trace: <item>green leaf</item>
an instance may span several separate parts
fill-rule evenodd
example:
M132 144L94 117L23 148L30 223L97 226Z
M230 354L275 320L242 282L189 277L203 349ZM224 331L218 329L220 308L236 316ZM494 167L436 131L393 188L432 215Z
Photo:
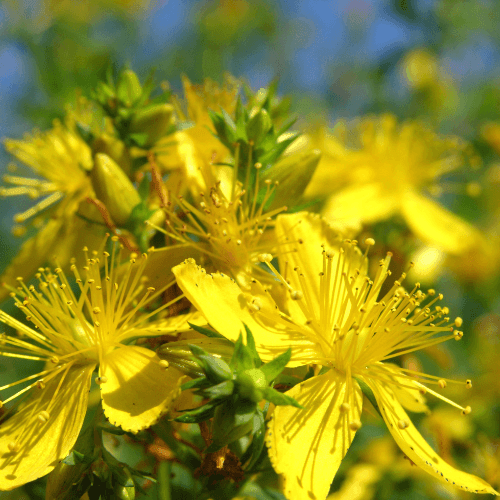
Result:
M68 456L64 459L63 458L62 462L67 465L88 464L92 463L94 459L94 457L85 455L86 454L81 453L76 450L72 450Z
M216 407L220 405L223 401L211 401L211 402L192 410L185 411L184 414L177 417L172 420L183 423L197 423L202 422L208 420L213 417Z
M150 179L150 174L146 173L140 183L137 190L141 200L145 201L149 198L150 184L151 180Z
M253 418L253 424L252 433L253 437L252 442L247 450L241 459L242 463L247 465L243 466L247 471L251 470L254 465L258 460L264 447L265 439L265 433L266 431L264 415L261 409L257 409Z
M248 327L245 323L244 326L246 333L246 346L252 358L254 363L254 367L259 368L262 364L261 359L257 351L255 341L253 335Z
M270 386L264 390L264 398L277 406L282 405L289 405L293 406L297 408L304 409L304 407L299 404L295 399L272 388Z
M201 388L205 388L210 386L210 383L205 376L204 376L189 381L181 385L181 391L182 391L194 388L198 389Z
M290 119L286 122L283 125L276 134L278 137L290 129L297 121L297 117L295 117Z
M219 333L213 330L193 324L188 322L188 324L193 330L206 336L210 338L221 338L225 339L226 338ZM230 342L229 339L228 342Z
M213 400L223 399L228 397L232 395L234 390L235 385L232 380L228 380L218 384L214 386L209 387L197 392L206 398Z
M257 404L247 400L242 399L234 395L230 400L226 400L226 402L218 407L215 412L212 428L213 436L212 435L213 443L206 451L211 453L249 433L253 427L253 417L257 409Z
M149 137L148 134L144 133L131 133L133 134L128 134L128 138L136 145L139 147L144 147L147 145Z
M289 348L288 350L278 356L274 359L268 363L261 366L260 368L264 373L268 384L272 382L284 369L290 360L291 356L291 349Z
M236 342L232 358L230 362L230 366L235 370L239 370L242 371L248 369L254 368L254 361L252 356L247 348L243 342L243 337L241 332Z

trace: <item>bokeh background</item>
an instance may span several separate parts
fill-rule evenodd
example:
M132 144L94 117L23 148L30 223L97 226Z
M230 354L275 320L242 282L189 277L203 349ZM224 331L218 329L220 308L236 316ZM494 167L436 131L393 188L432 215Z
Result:
M148 1L78 0L3 0L0 5L0 137L18 138L34 128L44 129L64 114L64 103L73 101L76 89L87 95L110 66L116 69L128 64L143 80L154 67L157 82L167 81L175 91L181 91L181 73L198 83L208 76L220 82L224 71L245 79L255 91L278 77L280 95L289 96L291 110L298 118L298 130L319 123L333 123L338 119L390 112L402 119L423 119L442 133L455 134L469 141L482 159L482 168L451 180L440 201L480 228L494 247L500 232L500 161L494 147L500 147L500 135L490 123L500 122L500 2L489 0L183 0ZM420 268L428 283L443 292L453 314L464 317L465 341L430 351L418 358L403 360L410 366L422 366L427 372L473 379L473 392L446 393L475 409L468 420L442 403L432 404L433 414L419 419L423 431L444 458L500 487L500 344L499 257L495 252L487 261L473 254L457 261L440 260L440 272L429 272L424 263ZM378 499L471 498L470 494L446 489L403 459L376 415L367 416L368 425L362 428L335 481L333 499ZM30 200L4 199L0 201L0 270L4 268L22 243L11 234L13 214L30 205ZM0 153L1 174L11 160L3 149ZM0 378L16 367L1 360ZM479 196L470 197L466 185L482 186ZM390 223L378 229L390 232Z

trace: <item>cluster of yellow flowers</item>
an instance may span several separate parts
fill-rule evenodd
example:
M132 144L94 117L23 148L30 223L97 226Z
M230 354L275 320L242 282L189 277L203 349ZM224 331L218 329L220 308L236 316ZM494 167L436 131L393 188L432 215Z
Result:
M42 361L41 370L0 389L22 388L0 402L0 490L10 490L52 472L72 450L84 423L91 387L98 386L105 418L113 425L133 435L165 418L191 373L172 361L173 347L196 343L222 361L221 336L237 345L240 334L266 364L290 350L286 369L295 383L276 385L296 403L277 403L269 408L265 441L272 466L282 478L283 494L290 500L325 500L338 468L359 429L364 395L378 411L406 457L438 480L470 492L498 494L485 480L458 470L437 456L405 413L429 411L423 394L434 395L467 415L470 411L433 390L453 383L471 389L471 380L455 381L400 367L393 358L463 336L461 318L450 319L448 307L440 305L443 296L431 289L422 292L418 283L408 292L403 285L406 273L391 278L391 252L371 263L368 249L378 246L369 233L371 224L395 216L413 237L456 257L470 251L484 239L478 230L431 199L442 175L477 159L460 139L441 137L419 121L399 124L393 116L368 117L352 123L339 122L331 132L322 127L297 137L283 118L281 104L271 91L248 92L243 105L240 81L228 76L221 87L209 80L199 87L184 79L184 101L168 91L153 99L147 83L142 85L132 71L124 70L115 85L111 80L96 90L93 102L79 96L76 106L68 108L65 122L18 140L5 140L5 148L38 176L30 179L13 171L4 177L3 196L25 195L40 201L15 217L17 234L24 234L26 221L30 235L0 279L5 284L1 297L13 297L27 324L0 310L0 321L16 331L0 337L0 356ZM266 386L255 367L233 380L243 397L258 402ZM161 347L155 352L142 339L153 337ZM218 455L217 467L223 468L226 450ZM354 239L364 230L362 243Z

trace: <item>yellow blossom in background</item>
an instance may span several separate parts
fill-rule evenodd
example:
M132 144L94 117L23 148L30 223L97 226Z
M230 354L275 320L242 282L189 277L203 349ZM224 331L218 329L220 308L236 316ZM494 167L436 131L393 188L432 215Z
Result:
M278 306L268 289L254 279L250 290L243 290L226 275L208 274L191 259L173 269L178 284L186 296L203 314L214 329L233 341L237 339L245 324L253 334L257 350L264 360L292 348L290 366L313 365L316 375L296 385L287 394L297 400L305 409L284 406L274 409L266 440L274 469L284 477L284 494L291 500L325 499L334 476L357 431L361 427L362 385L371 390L386 424L400 448L411 461L439 480L471 492L498 494L484 480L453 468L438 457L411 422L404 408L418 412L428 410L421 393L436 395L468 415L470 407L461 407L428 387L434 385L444 387L448 382L470 387L471 381L457 382L401 368L389 362L393 358L462 336L460 317L450 323L447 308L436 304L443 298L432 290L423 294L418 285L408 294L401 285L404 275L380 298L380 291L389 274L390 254L382 262L374 279L366 275L367 257L359 251L354 241L341 239L320 217L303 213L279 216L276 225L278 237L288 238L289 245L280 245L278 253L281 275L271 263L272 255L261 255L261 261L267 264L286 290ZM373 240L367 240L367 246L374 245Z
M25 387L0 403L5 411L9 402L29 391L30 397L15 413L4 413L0 427L0 490L9 490L49 473L71 450L79 434L85 414L92 373L98 367L97 382L100 388L104 414L112 424L134 433L151 426L167 411L172 400L178 393L181 373L170 367L152 351L130 343L136 338L167 334L187 327L188 315L172 319L150 319L182 298L178 297L157 307L155 303L173 283L166 284L158 290L144 285L142 273L147 260L146 254L136 260L135 256L118 275L116 266L121 260L114 243L112 252L85 252L87 264L81 269L70 266L81 294L75 294L65 273L60 269L41 268L36 276L38 284L27 286L20 278L18 288L12 293L18 306L35 328L29 327L1 311L0 321L19 331L17 336L2 335L0 342L0 356L43 361L45 365L42 371L1 387L0 392L22 383ZM104 277L99 273L104 264Z
M176 194L182 194L183 190L187 188L195 194L204 191L214 185L217 176L213 164L224 161L228 154L226 147L211 133L215 132L207 111L211 110L219 112L222 107L230 116L234 114L237 94L241 83L230 75L225 75L224 83L220 86L210 79L206 79L203 85L193 85L185 75L183 79L184 93L186 110L179 99L174 98L174 104L178 122L182 124L183 129L159 140L152 149L156 154L156 160L161 170L177 172L179 177L178 181L182 187Z
M435 83L438 76L438 66L436 58L433 54L426 50L416 49L406 54L403 61L404 73L409 85L418 89L430 87Z
M0 196L26 196L39 201L29 209L15 216L15 222L19 225L29 221L37 228L37 233L23 243L17 256L0 277L0 281L12 284L17 276L22 275L28 278L42 265L57 253L60 264L64 267L72 256L86 243L92 246L102 240L103 228L99 212L87 203L86 198L95 196L88 173L93 167L91 150L76 132L74 120L68 119L65 125L56 120L52 129L44 133L36 132L20 140L5 139L5 148L37 176L33 178L17 175L16 171L3 177L4 182L12 187L0 187ZM15 231L21 235L25 231L24 226L16 226ZM7 293L4 289L0 294L0 299L6 297Z
M274 251L279 244L271 230L274 226L273 216L287 209L282 207L267 211L263 209L273 196L276 186L270 181L259 181L259 165L254 186L244 186L233 178L225 183L218 182L206 194L201 192L197 198L201 201L190 203L182 198L177 198L178 208L174 204L166 210L167 218L166 228L156 228L165 234L170 245L154 250L157 254L163 254L171 262L170 255L178 249L185 248L184 258L188 256L195 256L209 262L209 267L231 275L242 285L248 284L253 275L265 280L270 275L262 269L258 257L261 253ZM257 197L262 186L266 189L263 198L257 205Z
M369 500L373 498L375 485L381 478L381 472L378 467L372 464L359 464L354 466L349 470L348 475L340 490L328 496L326 500Z
M350 124L339 121L331 134L323 132L323 146L316 144L323 152L323 158L306 192L309 197L327 198L322 213L328 220L356 220L366 224L374 223L396 215L401 216L416 236L426 243L440 248L447 253L458 255L470 248L472 243L482 237L478 230L431 199L431 195L440 191L439 177L460 167L464 164L466 145L455 137L440 137L428 127L418 122L405 122L399 125L393 115L383 115L379 117L364 118Z

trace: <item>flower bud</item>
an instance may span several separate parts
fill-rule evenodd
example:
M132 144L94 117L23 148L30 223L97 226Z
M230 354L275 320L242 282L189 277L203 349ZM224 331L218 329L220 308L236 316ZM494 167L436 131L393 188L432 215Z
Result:
M279 160L274 167L270 169L266 177L273 182L278 182L274 199L270 209L279 207L285 205L294 205L304 192L318 165L321 157L321 151L316 150L295 153L284 157Z
M236 381L237 381L239 394L242 398L247 399L255 403L257 403L263 399L264 395L264 391L268 386L265 375L262 370L254 368L246 370L241 373L238 373Z
M255 144L259 144L264 138L271 128L272 126L272 122L270 117L268 113L265 109L261 109L248 121L246 128L247 135L249 140L253 141Z
M138 78L136 74L130 69L125 69L127 70L122 71L119 77L116 94L118 99L124 104L129 107L141 97L142 93L142 87Z
M91 176L94 189L98 198L104 203L115 223L119 225L124 225L128 220L134 207L141 202L140 196L130 180L118 164L110 157L106 154L102 153L95 154L94 167Z
M193 359L191 350L185 342L168 342L170 343L163 344L157 351L158 356L162 359L168 361L170 365L192 378L198 378L204 376L204 373L197 362Z
M174 124L173 110L173 106L169 104L155 104L140 110L135 114L130 124L129 131L130 134L145 134L147 137L143 146L151 146L157 142L162 137L167 134L169 130Z
M226 402L216 408L213 420L212 429L212 437L214 447L221 447L231 443L239 439L250 432L253 427L253 420L256 410L256 404L236 398Z
M122 141L109 134L105 133L97 137L96 137L92 145L92 149L94 153L104 153L110 157L128 174L131 172L131 158L128 149Z

